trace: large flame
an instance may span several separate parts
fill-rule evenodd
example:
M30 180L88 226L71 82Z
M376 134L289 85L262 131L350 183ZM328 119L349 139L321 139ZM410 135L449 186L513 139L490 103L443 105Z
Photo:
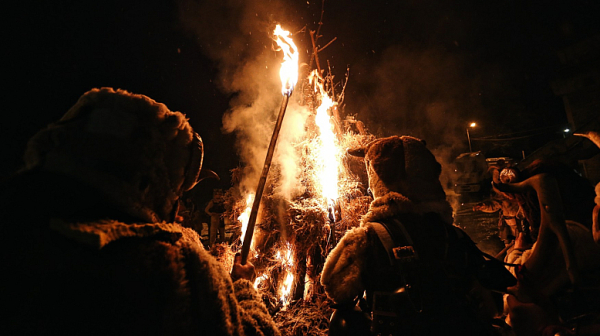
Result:
M315 92L320 99L321 103L316 112L315 122L319 128L320 133L319 138L320 145L317 149L320 164L319 171L317 172L323 196L330 204L338 198L339 151L333 125L328 110L337 104L329 96L323 87L323 81L316 70L311 73L309 80L313 83Z
M282 254L281 250L278 250L276 254L276 259L279 260L285 272L285 277L283 281L280 285L279 292L279 298L284 310L290 302L294 280L294 260L292 252L292 245L288 243L285 248L285 250Z
M310 147L307 152L309 164L307 164L310 183L316 186L316 198L321 199L317 203L322 204L321 200L326 201L329 207L339 198L339 188L343 189L344 179L340 180L340 164L341 152L337 137L334 131L333 119L330 115L329 110L338 104L325 91L324 81L318 72L314 71L309 78L314 90L316 105L315 123L319 129L319 135L306 142ZM297 274L296 263L294 259L294 245L287 243L276 247L274 255L275 261L254 282L254 287L263 290L267 287L275 289L277 298L283 310L291 303ZM276 42L284 54L284 61L281 66L280 75L282 83L282 94L290 96L298 79L298 50L291 38L289 33L277 25L274 33ZM251 209L255 195L250 193L246 200L246 210L237 218L242 224L242 240L245 236ZM304 297L309 296L311 279L306 273L303 280L308 284L305 288ZM273 282L273 287L265 285ZM281 272L272 273L276 269Z
M282 29L280 25L277 25L274 34L275 40L278 46L280 47L284 54L284 59L280 71L280 76L282 84L282 94L290 96L298 79L299 53L297 48L290 36L290 32Z
M240 221L242 225L241 232L241 238L242 244L245 237L245 236L251 211L251 210L255 195L256 194L252 193L247 196L246 203L246 207L243 213L241 213L238 217L238 221Z

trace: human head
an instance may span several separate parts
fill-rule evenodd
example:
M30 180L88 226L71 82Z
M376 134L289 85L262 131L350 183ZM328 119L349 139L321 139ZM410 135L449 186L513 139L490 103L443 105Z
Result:
M176 210L177 201L184 191L191 189L199 179L203 156L202 139L193 131L183 113L170 111L166 106L143 95L133 94L123 90L109 88L91 89L82 95L74 106L59 120L38 133L29 141L25 156L25 170L37 169L68 176L100 193L114 207L136 219L147 222L170 220Z
M369 181L369 187L376 199L390 192L396 192L401 194L416 203L434 201L445 200L446 196L439 180L439 176L441 172L441 166L430 151L426 147L425 142L417 138L409 136L394 136L376 140L363 147L355 148L348 151L350 155L364 157Z

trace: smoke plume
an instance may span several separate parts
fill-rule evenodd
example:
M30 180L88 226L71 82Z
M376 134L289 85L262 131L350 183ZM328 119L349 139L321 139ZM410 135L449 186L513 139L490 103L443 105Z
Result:
M212 1L200 2L192 0L181 0L179 4L179 15L186 28L196 35L203 50L218 66L218 84L224 92L231 94L230 107L223 117L223 132L236 134L237 153L243 165L244 171L240 186L242 193L254 192L259 178L282 99L279 71L283 53L276 51L272 37L277 20L285 20L284 6L280 2L262 1ZM295 186L300 185L297 181L299 159L293 145L304 134L304 124L309 112L298 105L293 94L287 109L274 156L273 165L277 165L281 168L280 193L287 198L294 196ZM294 32L294 27L286 26L284 22L283 28Z

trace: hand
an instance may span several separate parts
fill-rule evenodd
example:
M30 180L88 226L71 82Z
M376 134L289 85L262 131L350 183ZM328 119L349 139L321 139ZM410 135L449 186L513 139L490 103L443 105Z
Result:
M241 265L241 254L237 253L234 258L234 262L231 273L231 277L234 282L239 279L245 279L251 281L253 281L255 277L255 269L253 264L248 261L245 265Z

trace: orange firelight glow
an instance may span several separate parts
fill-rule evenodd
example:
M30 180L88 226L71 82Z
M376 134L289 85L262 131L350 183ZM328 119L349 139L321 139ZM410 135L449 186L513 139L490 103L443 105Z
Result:
M340 153L332 122L328 110L337 104L329 96L323 87L323 81L315 69L309 77L310 82L314 85L314 90L321 102L317 110L315 120L320 132L319 139L320 146L316 148L319 162L318 172L317 172L322 194L324 198L328 201L329 205L338 198L339 163Z
M294 260L292 252L292 245L288 243L285 248L285 250L282 254L281 250L278 250L276 254L276 259L280 261L282 266L285 271L285 277L283 281L280 285L279 292L279 298L284 310L290 302L294 280Z
M291 206L300 208L309 207L324 212L323 221L327 220L328 210L332 210L340 195L347 189L357 187L350 180L342 164L343 148L349 140L344 134L336 134L335 119L331 114L331 108L337 108L333 87L328 89L320 73L316 70L310 74L308 79L313 89L309 102L309 109L315 112L313 126L318 126L318 132L303 128L306 139L300 143L302 159L292 163L301 165L302 183L310 192L310 197L290 201ZM304 297L310 296L312 279L307 273L301 274L297 268L296 258L300 258L298 264L304 264L301 255L294 252L302 244L294 245L291 237L284 237L283 241L274 245L273 252L264 253L259 251L262 247L258 245L255 251L253 239L250 249L257 260L260 252L263 261L267 261L261 275L254 280L254 287L259 290L273 290L282 310L286 309L292 302L299 281L305 281L304 292ZM275 41L284 55L280 73L282 84L283 101L281 113L285 112L285 108L297 82L299 53L291 38L291 34L277 25L274 34ZM238 219L242 224L242 242L245 237L254 202L255 193L246 196L244 212L239 215ZM257 187L257 194L259 199L263 189Z
M291 33L282 29L280 25L277 25L274 34L276 43L280 47L284 54L284 59L280 71L280 76L282 84L282 95L291 95L298 78L299 54L298 50L291 37Z
M247 229L249 218L252 206L254 199L254 193L252 193L247 196L246 203L246 207L243 213L241 213L239 217L238 215L238 221L242 222L241 234L241 238L242 244Z
M269 279L269 276L266 274L262 274L262 275L257 277L254 282L254 284L253 284L255 289L259 289L260 287L263 283L264 282Z

